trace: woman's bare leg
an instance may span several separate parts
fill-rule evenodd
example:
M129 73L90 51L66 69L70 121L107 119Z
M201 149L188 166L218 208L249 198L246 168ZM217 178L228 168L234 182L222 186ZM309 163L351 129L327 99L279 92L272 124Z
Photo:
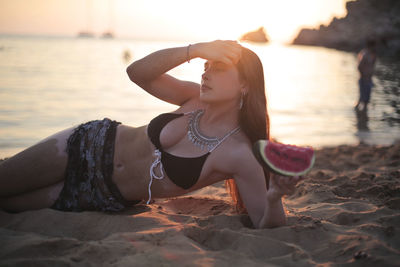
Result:
M32 146L10 158L0 163L0 198L5 198L33 191L56 184L61 181L63 181L68 158L66 151L67 141L75 128L70 128L55 134Z
M33 210L37 209L48 208L52 206L59 195L63 187L64 183L65 182L61 181L56 184L38 189L30 192L11 197L5 198L0 198L0 209L4 209L6 211L16 212L20 212L28 210Z

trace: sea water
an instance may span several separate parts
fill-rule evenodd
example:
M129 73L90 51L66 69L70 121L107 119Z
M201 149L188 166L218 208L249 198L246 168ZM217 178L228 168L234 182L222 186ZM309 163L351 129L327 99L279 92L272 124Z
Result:
M130 81L126 73L126 68L131 62L159 49L187 45L187 43L179 42L61 37L3 36L0 39L0 158L8 157L58 131L88 121L107 117L132 126L140 126L146 124L159 113L171 111L177 107L157 99L145 92ZM261 45L243 44L255 51L263 62L267 97L271 126L271 136L282 142L319 147L330 145L366 143L375 144L388 144L400 137L400 101L399 64L378 61L371 101L366 118L357 116L353 109L358 97L358 83L357 61L355 54L323 48L279 45L275 44ZM171 75L183 80L188 80L200 83L204 60L195 59L170 71Z

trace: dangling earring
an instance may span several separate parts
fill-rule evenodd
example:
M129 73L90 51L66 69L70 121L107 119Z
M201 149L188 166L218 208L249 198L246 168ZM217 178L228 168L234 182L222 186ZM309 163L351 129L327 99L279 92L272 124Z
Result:
M244 100L243 101L245 93L243 92L242 91L241 96L239 106L240 111L242 109Z

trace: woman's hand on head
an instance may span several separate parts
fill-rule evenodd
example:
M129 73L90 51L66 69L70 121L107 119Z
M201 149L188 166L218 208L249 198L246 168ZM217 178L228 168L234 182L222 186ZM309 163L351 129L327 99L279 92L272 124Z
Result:
M268 200L272 201L276 201L280 199L282 196L287 195L291 195L295 192L297 183L305 179L301 176L293 176L295 177L287 176L283 176L272 173L271 173L269 185L269 188L267 192L267 196Z
M199 43L192 45L190 49L195 56L208 60L213 61L217 61L222 62L229 65L231 64L235 64L239 61L241 54L241 45L234 41L226 40L218 40L210 42Z

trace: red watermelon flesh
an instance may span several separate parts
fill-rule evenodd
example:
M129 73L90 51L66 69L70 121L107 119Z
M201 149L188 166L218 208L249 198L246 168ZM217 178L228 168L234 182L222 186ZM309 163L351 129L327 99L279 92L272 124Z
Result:
M256 157L260 162L264 166L268 168L272 171L279 174L287 176L300 176L306 174L312 167L315 161L315 155L314 150L310 147L303 147L278 143L267 140L259 140L254 144L253 151Z

